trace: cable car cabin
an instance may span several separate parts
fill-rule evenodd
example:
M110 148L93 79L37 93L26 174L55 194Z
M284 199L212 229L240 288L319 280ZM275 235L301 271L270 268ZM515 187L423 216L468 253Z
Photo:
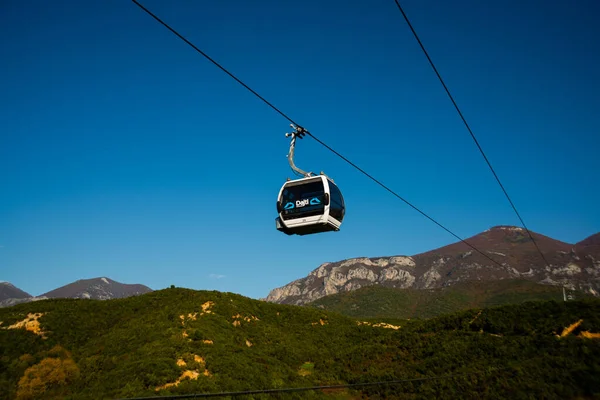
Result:
M286 182L280 190L277 202L277 210L279 215L276 219L276 226L278 230L289 235L304 235L339 230L345 214L345 206L343 197L340 190L331 179L324 175L312 176Z

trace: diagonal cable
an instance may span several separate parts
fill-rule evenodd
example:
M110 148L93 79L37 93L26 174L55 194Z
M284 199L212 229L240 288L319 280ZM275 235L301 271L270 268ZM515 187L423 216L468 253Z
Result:
M482 369L474 372L462 373L456 373L439 376L429 376L418 378L397 379L397 380L371 382L330 385L325 385L306 387L285 388L275 389L262 389L239 391L218 392L210 393L198 393L179 395L173 395L129 398L119 400L155 400L204 398L211 397L238 396L246 396L254 394L274 394L312 391L330 389L342 389L375 386L381 386L399 384L413 382L419 382L441 380L459 377L479 375L483 373ZM509 369L509 367L503 367L495 369L498 371Z
M387 186L328 145L319 139L311 133L304 129L304 131L316 141L352 166L363 174L409 206L460 241L464 243L494 263L501 267L501 264L469 243L437 221L405 199ZM222 66L162 20L142 5L136 0L131 0L143 10L181 39L235 80L264 102L282 116L294 125L301 126L267 100Z
M549 267L549 263L539 247L533 236L522 218L513 202L504 187L486 155L461 111L442 78L421 41L411 23L408 17L401 6L398 0L394 0L398 8L429 62L431 66L441 83L467 129L483 157L496 180L510 204L512 208L534 244L537 250L547 266Z

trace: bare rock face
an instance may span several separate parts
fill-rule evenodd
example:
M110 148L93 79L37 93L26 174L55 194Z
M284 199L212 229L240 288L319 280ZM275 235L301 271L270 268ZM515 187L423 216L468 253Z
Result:
M416 281L412 271L416 265L414 260L410 257L390 257L377 259L361 258L350 259L332 263L325 263L314 270L305 278L296 280L285 286L272 290L266 300L273 302L291 304L304 304L324 296L334 294L339 292L355 290L364 286L377 284L383 286L404 288L411 287Z
M574 245L558 241L537 233L531 233L548 263L543 260L525 230L518 227L498 226L465 240L479 251L461 241L438 249L412 256L400 256L369 258L364 257L324 263L310 273L307 277L296 280L282 287L273 289L264 300L279 303L302 305L322 297L371 285L400 288L428 289L452 285L459 282L470 280L528 279L542 284L559 285L586 291L594 295L600 293L600 232Z

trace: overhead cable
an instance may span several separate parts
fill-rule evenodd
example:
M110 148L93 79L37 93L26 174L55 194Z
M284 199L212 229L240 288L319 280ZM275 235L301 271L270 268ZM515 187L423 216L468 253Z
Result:
M539 247L533 236L527 227L523 219L517 210L515 205L508 194L478 141L453 97L421 41L411 23L407 15L401 6L398 0L394 0L398 8L426 57L445 90L447 94L476 145L496 180L517 216L536 248L546 265L549 267L549 263Z
M320 144L345 161L373 181L382 187L394 196L402 201L441 228L497 265L503 267L500 263L478 249L469 243L421 210L405 199L387 186L328 145L319 139L307 130L303 128L306 134L311 137ZM136 0L131 0L137 5L157 21L214 64L247 89L283 117L296 126L301 126L255 91L213 59L170 26Z
M129 398L119 400L155 400L203 398L211 397L240 396L256 394L268 394L283 393L298 392L329 389L344 389L357 387L380 386L413 382L421 382L426 381L448 379L461 376L468 376L480 374L484 371L478 370L476 372L466 373L449 374L440 376L430 376L418 378L383 381L345 384L290 388L268 389L262 389L242 391L217 392L211 393L200 393L181 395L173 395ZM497 370L507 369L508 367L497 368Z

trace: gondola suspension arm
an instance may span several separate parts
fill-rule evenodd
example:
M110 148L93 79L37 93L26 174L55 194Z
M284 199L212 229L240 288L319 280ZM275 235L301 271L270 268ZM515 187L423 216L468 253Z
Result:
M316 176L311 172L306 172L296 166L294 162L294 157L296 138L302 139L306 133L305 129L299 126L295 126L293 123L289 125L295 130L291 133L285 133L286 137L292 137L290 144L289 152L287 157L291 168L295 172L305 177Z

